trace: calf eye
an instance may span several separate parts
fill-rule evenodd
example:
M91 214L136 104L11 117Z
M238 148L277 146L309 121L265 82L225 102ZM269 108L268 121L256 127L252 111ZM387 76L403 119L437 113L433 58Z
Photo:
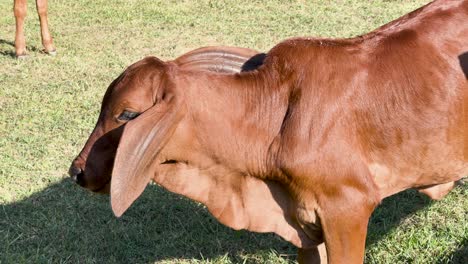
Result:
M118 120L123 121L128 121L133 119L137 117L140 113L136 112L133 112L125 110L118 116Z

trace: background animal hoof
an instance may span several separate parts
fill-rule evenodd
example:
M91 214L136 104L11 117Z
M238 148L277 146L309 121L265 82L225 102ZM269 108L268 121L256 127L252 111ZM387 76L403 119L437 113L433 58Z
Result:
M57 54L56 50L55 49L51 51L48 51L44 49L43 51L42 49L42 52L51 56L56 56Z
M28 58L30 56L27 54L19 54L21 55L16 55L16 58L20 60L23 60Z

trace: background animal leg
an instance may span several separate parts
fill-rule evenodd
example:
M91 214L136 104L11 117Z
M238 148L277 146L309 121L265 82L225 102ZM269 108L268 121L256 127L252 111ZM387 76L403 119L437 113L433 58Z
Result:
M26 45L24 33L24 22L27 12L27 1L25 0L15 0L14 3L14 14L16 23L15 44L15 53L18 58L24 58L26 55Z
M44 52L50 55L54 55L56 54L56 50L53 44L53 40L50 33L48 25L47 4L47 0L36 0L36 5L38 14L40 21L41 33L42 43L44 48Z

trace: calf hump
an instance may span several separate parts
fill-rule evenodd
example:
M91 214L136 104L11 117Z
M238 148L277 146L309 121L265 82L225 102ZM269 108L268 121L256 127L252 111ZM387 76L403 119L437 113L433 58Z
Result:
M229 73L229 74L255 70L263 64L263 61L266 55L255 50L246 48L223 46L208 46L210 47L205 47L194 50L183 55L173 61L181 68L189 70L201 70L222 73Z

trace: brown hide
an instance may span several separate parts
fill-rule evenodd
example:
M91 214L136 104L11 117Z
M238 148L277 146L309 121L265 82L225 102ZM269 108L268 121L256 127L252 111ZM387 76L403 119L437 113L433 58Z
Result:
M72 167L92 162L91 158L116 161L102 170L109 181L112 170L111 193L112 209L120 216L141 193L151 179L169 190L204 203L212 214L224 224L236 229L246 229L259 232L274 232L301 248L299 259L305 264L319 261L315 245L325 241L329 263L362 263L368 220L374 208L383 198L409 188L416 188L436 199L442 198L468 171L467 99L466 55L468 47L468 0L458 1L438 0L363 36L350 39L293 38L282 42L264 56L260 55L251 60L251 71L232 74L230 68L244 68L235 56L206 55L206 61L163 62L155 58L147 58L130 67L111 86L106 94L96 130L103 134L117 130L112 142L120 141L116 150L109 151L110 156L100 155L81 157ZM147 91L144 106L115 107L115 97L127 98L118 92L124 86ZM115 118L129 107L141 116L110 127L111 118L102 113L112 112ZM93 133L90 138L101 138ZM94 139L87 143L92 147Z

